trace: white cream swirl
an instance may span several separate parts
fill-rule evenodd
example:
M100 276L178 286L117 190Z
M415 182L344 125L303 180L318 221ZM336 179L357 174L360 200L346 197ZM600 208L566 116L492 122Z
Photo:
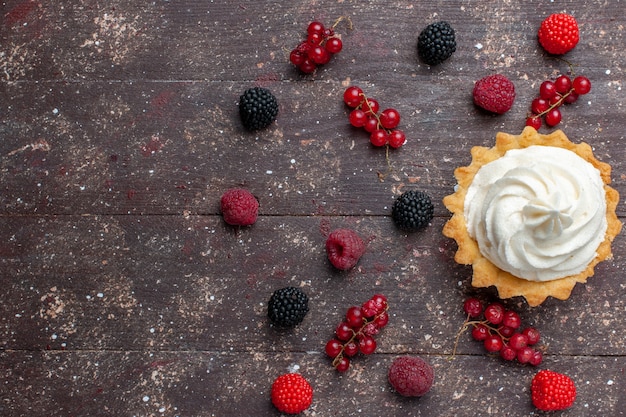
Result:
M604 238L607 227L605 191L599 170L573 152L565 149L547 146L531 146L526 148L509 150L504 156L481 167L476 174L467 192L464 203L464 211L469 235L477 241L481 254L498 267L517 277L533 281L548 281L580 273L596 255L596 250Z

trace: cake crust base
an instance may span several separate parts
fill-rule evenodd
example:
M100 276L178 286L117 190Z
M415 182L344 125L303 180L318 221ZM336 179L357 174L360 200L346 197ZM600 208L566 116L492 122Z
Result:
M473 265L472 287L496 287L500 298L524 297L530 306L538 306L550 296L562 300L568 299L576 283L585 283L589 277L593 276L595 266L600 262L612 256L611 245L615 237L620 233L622 226L616 215L616 209L619 199L619 193L609 185L611 181L611 168L609 164L601 162L594 157L591 147L585 143L576 144L570 141L562 131L558 130L547 135L539 134L533 127L526 127L519 136L501 132L497 133L495 146L491 148L475 146L471 149L472 160L471 165L457 168L454 173L458 185L456 191L443 199L443 203L453 214L450 220L444 225L443 234L457 242L458 248L454 259L458 264ZM471 238L468 232L464 215L464 202L467 191L479 169L484 165L501 157L510 149L521 149L534 145L560 147L572 151L598 169L605 186L607 228L603 242L599 245L596 256L583 271L577 274L546 282L531 281L519 278L497 267L481 254L477 242Z

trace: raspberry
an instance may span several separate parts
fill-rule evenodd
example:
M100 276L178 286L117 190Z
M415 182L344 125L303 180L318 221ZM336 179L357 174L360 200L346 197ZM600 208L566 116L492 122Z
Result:
M340 270L348 270L354 267L365 252L366 246L364 242L357 233L349 229L335 229L328 237L326 241L326 251L329 260L334 267Z
M388 373L388 379L393 388L402 396L413 397L425 395L430 389L433 383L434 377L434 373L433 369L429 364L419 357L415 356L403 356L395 359L390 366Z
M434 207L429 196L425 193L420 191L411 190L403 193L396 199L392 207L392 217L397 226L402 229L409 231L414 231L426 227L433 218L434 211Z
M302 412L308 408L312 403L313 389L307 380L299 374L291 373L279 376L273 383L271 389L271 400L273 404L280 412L288 414L297 414Z
M440 21L429 25L418 35L418 54L422 60L429 65L437 65L448 59L456 50L455 32L448 22Z
M301 323L309 310L308 305L308 296L298 288L294 287L285 287L274 292L270 298L268 305L268 317L273 324L282 327L293 327Z
M240 96L239 107L239 111L242 122L245 128L252 131L265 128L275 121L279 110L277 99L269 90L261 87L254 87L247 90Z
M566 375L548 370L540 370L534 377L531 383L531 395L533 404L539 409L543 411L548 411L563 410L568 408L574 403L576 396L576 388L574 382Z
M227 191L221 196L221 211L225 222L231 225L242 226L246 226L254 224L257 218L259 204L257 199L247 190L239 188L235 188Z
M512 107L515 97L515 88L513 83L503 75L499 74L496 74L484 77L476 82L473 91L473 100L476 105L488 111L499 114L507 112Z
M565 54L576 46L579 40L579 29L576 19L571 15L560 13L562 14L552 14L542 22L538 31L538 38L539 42L546 51L551 54L558 55Z

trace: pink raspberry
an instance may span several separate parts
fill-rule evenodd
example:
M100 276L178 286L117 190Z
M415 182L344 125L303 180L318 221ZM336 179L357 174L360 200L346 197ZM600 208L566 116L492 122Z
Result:
M246 226L254 224L257 218L259 204L257 199L247 190L239 188L235 188L227 191L221 196L221 211L225 222L231 225L242 226Z
M329 260L334 267L340 270L348 270L354 267L364 253L366 248L365 244L358 234L352 230L348 229L336 229L329 234L326 243L326 249Z
M402 356L395 359L391 365L388 372L388 379L393 388L402 396L413 397L425 395L430 389L433 383L434 377L434 372L431 366L421 358L416 356Z
M505 113L512 107L515 97L515 88L513 83L503 75L499 74L495 74L484 77L476 82L473 91L473 100L476 105L488 111L499 114Z

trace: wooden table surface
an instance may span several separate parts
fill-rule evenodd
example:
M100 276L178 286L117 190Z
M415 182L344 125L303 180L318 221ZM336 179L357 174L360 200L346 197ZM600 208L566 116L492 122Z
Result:
M283 372L299 372L313 384L314 400L306 416L543 416L531 404L529 386L536 369L487 356L481 346L464 333L453 358L454 339L463 321L462 302L471 294L488 301L498 299L492 289L475 290L470 287L471 268L454 263L456 244L440 232L450 214L440 200L454 188L453 168L469 164L471 146L492 146L497 132L519 133L541 82L568 70L568 64L545 54L535 37L541 21L554 11L575 14L581 29L581 43L565 56L594 85L588 95L563 110L561 128L573 142L588 142L599 159L612 165L613 187L626 197L626 110L624 103L626 20L623 0L521 1L295 0L291 1L161 0L140 2L81 0L54 1L6 0L0 5L0 217L0 415L10 416L277 416L268 394L272 381ZM540 367L569 374L579 388L575 404L564 416L626 416L626 250L623 233L613 242L614 259L601 263L587 285L577 285L568 301L550 300L532 309L520 298L504 302L520 313L524 324L538 327L547 351ZM379 336L375 354L357 358L347 373L338 374L322 350L348 307L362 302L377 292L389 298L391 321ZM341 94L348 85L358 85L385 107L398 108L409 141L402 149L388 151L371 147L364 132L350 127ZM350 17L337 26L345 49L312 75L301 75L288 61L288 53L302 39L309 21L316 19L330 25L339 17ZM386 382L390 361L403 354L420 355L434 366L436 377L432 390L423 398L401 398ZM269 326L265 307L273 290L290 285L301 287L310 297L310 310L302 325L284 332ZM389 215L394 197L409 189L425 190L435 202L435 218L426 229L411 234L396 229ZM281 103L277 122L255 134L243 130L236 108L240 94L252 85L269 88ZM511 111L499 117L479 110L471 101L474 81L496 72L513 80L518 95ZM323 247L329 229L354 228L368 241L367 251L355 269L343 274L330 267ZM426 24L447 20L457 32L457 52L443 64L431 68L418 60L416 38ZM219 212L219 197L232 186L249 188L260 200L260 219L251 227L236 229L225 224ZM620 201L617 214L623 221L626 210Z

